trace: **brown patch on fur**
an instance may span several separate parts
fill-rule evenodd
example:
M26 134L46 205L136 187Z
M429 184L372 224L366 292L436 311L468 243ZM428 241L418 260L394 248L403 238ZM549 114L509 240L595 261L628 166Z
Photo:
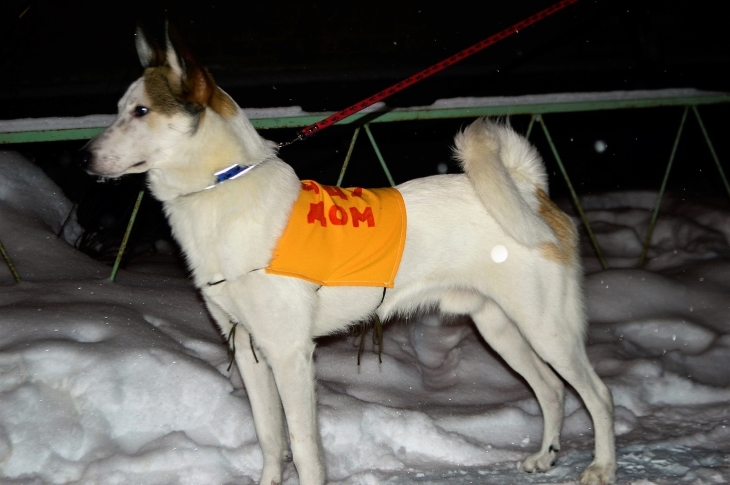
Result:
M170 79L177 75L167 66L146 69L143 76L146 92L151 101L153 110L164 115L170 115L181 112L186 112L193 115L202 114L203 108L208 106L220 115L227 118L234 116L239 111L236 103L215 84L211 76L204 70L195 70L191 75L185 76L186 80Z
M561 246L551 243L545 243L540 246L541 255L545 258L557 262L566 266L572 266L577 252L577 232L570 218L557 207L542 189L537 188L536 194L540 204L539 209L539 215L551 228L556 235Z
M143 76L146 93L150 100L154 111L167 116L186 111L183 102L174 95L168 80L170 69L164 66L162 67L156 67L145 69Z
M188 95L184 99L188 102L203 106L207 106L224 118L228 118L235 115L238 110L236 103L225 93L218 87L210 73L204 68L200 67L195 64L189 63L186 79L184 85L184 92Z
M238 106L232 99L217 86L216 85L209 103L210 108L224 118L229 118L238 113Z
M190 63L186 63L186 73L182 81L181 98L187 103L202 106L208 106L215 90L216 86L210 74L204 69L197 66L197 64Z

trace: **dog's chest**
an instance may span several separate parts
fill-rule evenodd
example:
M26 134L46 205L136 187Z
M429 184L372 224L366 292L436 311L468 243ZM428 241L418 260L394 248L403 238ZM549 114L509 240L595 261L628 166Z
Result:
M260 269L268 264L275 239L269 226L263 225L257 220L262 218L243 210L226 210L227 205L213 204L205 200L166 205L166 211L173 234L181 247L194 277L196 286L200 287L222 278L233 279L254 269Z

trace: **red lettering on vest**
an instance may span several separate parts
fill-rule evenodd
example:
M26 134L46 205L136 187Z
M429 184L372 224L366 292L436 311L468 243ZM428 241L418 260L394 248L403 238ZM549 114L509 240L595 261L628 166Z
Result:
M324 210L324 202L322 201L317 203L310 203L310 208L309 212L307 216L307 222L310 224L314 224L315 221L319 221L322 227L326 227L326 220Z
M359 222L367 222L367 227L374 227L375 225L374 216L371 207L366 207L363 213L360 213L356 207L350 207L350 212L352 217L352 221L353 227L359 227Z
M320 193L319 189L317 185L304 182L302 182L301 185L302 189L305 190L310 191L314 191L316 195Z
M329 211L329 218L330 222L334 225L344 225L348 223L348 218L347 211L342 207L333 204Z
M325 190L331 197L335 197L335 196L339 197L344 200L348 199L346 195L341 189L340 187L332 186L322 186Z
M361 199L362 195L363 189L360 187L356 187L353 191L353 196L356 197L360 197Z

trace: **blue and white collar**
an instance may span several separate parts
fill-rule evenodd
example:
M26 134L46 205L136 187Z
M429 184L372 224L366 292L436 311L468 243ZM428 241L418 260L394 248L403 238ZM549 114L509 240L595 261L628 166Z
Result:
M205 188L204 191L215 187L219 184L224 182L230 180L237 178L245 174L255 167L258 164L250 165L245 165L233 164L233 165L214 173L216 180L214 184Z

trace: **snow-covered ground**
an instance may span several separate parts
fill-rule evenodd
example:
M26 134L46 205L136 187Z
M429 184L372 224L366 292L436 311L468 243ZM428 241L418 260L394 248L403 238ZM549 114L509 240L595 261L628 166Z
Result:
M77 251L70 244L81 230L72 219L60 238L56 236L72 205L42 171L16 154L0 151L0 239L24 281L16 285L5 263L0 262L0 484L57 484L250 484L256 481L262 464L245 390L234 366L230 373L224 344L187 279L143 261L120 272L116 282L107 281L111 269ZM730 483L730 212L681 200L668 200L660 215L645 270L635 269L656 193L623 192L584 197L587 213L612 269L603 272L586 244L586 298L590 324L588 349L593 366L614 391L620 482L625 485ZM561 456L554 471L531 476L517 471L515 463L539 446L542 421L533 393L481 341L468 321L441 322L428 316L408 322L393 322L386 327L382 365L368 349L357 367L355 338L324 338L316 353L320 423L330 481L345 484L492 484L573 483L591 458L593 435L588 415L574 394L568 395ZM289 464L285 484L297 484L296 474Z

